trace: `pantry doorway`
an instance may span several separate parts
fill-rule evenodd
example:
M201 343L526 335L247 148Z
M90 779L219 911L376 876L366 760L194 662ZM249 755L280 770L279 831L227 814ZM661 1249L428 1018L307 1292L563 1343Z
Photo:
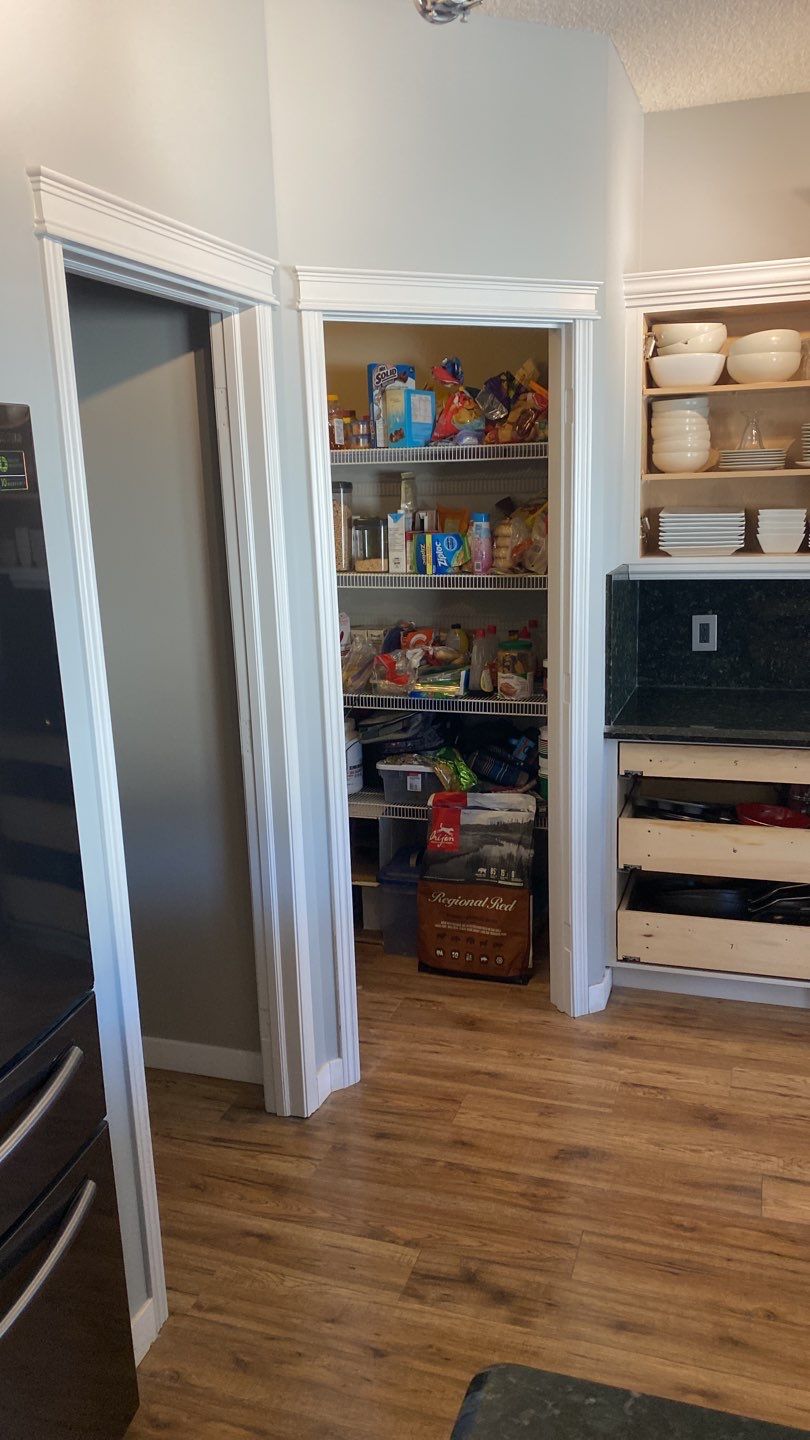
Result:
M555 680L548 707L549 788L548 885L553 902L550 908L551 999L558 1009L577 1017L595 1008L588 977L589 911L587 893L589 868L603 866L601 837L588 835L586 799L596 691L588 670L588 633L593 619L590 566L593 333L599 287L538 281L298 269L307 395L316 596L320 621L320 657L326 720L324 767L326 780L343 1085L360 1079L354 940L351 845L346 792L344 702L332 503L333 459L329 443L327 385L327 333L331 328L372 327L438 327L460 326L503 333L509 330L546 332L549 388L548 495L557 519L550 541L548 612L548 663ZM406 355L367 358L406 360Z
M287 778L299 769L293 695L266 677L292 668L273 356L274 261L53 171L29 170L55 379L56 423L62 462L41 487L93 953L103 1066L125 1254L142 1279L130 1295L135 1359L142 1359L167 1317L168 1309L147 1098L113 735L92 540L67 287L68 273L203 310L208 318L243 770L265 1104L272 1113L306 1116L319 1106L311 993L305 983L308 943L300 798Z

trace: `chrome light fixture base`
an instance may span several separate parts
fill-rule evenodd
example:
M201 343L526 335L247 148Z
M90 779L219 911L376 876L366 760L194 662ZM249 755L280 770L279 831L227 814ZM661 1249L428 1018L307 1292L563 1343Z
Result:
M432 24L445 24L460 18L464 23L472 10L481 4L483 0L414 0L414 3L422 18Z

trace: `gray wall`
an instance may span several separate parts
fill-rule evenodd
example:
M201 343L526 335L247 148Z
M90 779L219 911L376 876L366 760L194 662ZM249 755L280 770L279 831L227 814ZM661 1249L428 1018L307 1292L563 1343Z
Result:
M645 146L642 249L642 269L665 269L806 256L810 251L810 164L807 157L810 138L810 92L801 94L650 114L645 118Z
M99 799L93 781L94 767L77 580L71 563L53 373L41 274L40 247L33 233L33 206L25 166L42 164L265 253L275 253L264 20L262 0L137 0L26 0L25 4L3 7L3 51L7 61L0 97L0 191L3 197L2 265L0 269L0 399L30 404L39 472L74 774L98 995L105 1077L132 1313L137 1313L150 1294L134 1165L134 1126L122 1029L121 1001L114 961L115 942L105 876Z
M614 848L615 798L604 783L604 576L619 560L622 515L616 480L622 441L624 316L621 284L623 269L636 268L643 126L640 108L611 42L598 35L498 20L478 13L467 26L430 27L403 0L309 0L305 6L266 0L279 253L282 266L281 454L286 478L288 524L305 552L312 547L299 325L292 265L311 265L596 281L605 283L596 349L594 480L598 503L591 552L593 598L588 644L591 687L588 800L594 853L589 859L592 980L601 979L610 942L606 888ZM320 766L315 761L300 778L310 838L313 980L324 1022L318 1038L318 1059L336 1053L329 855L313 841L326 832ZM296 676L303 754L319 758L326 723L315 666L300 667ZM308 568L291 568L292 609L307 653L316 640L316 617ZM351 65L334 59L345 54L347 36L351 36Z
M260 1048L239 730L211 386L208 323L204 312L73 277L68 286L94 549L116 751L142 1027L144 1035L257 1052Z

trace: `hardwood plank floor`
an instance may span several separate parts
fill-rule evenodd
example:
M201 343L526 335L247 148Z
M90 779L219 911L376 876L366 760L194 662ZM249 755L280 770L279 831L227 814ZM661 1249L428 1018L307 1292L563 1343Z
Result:
M143 1405L129 1440L447 1440L469 1378L489 1363L512 1360L810 1429L810 1374L805 1359L810 1310L810 1013L619 990L603 1014L572 1023L551 1008L543 981L515 990L417 975L414 963L366 946L358 956L364 1082L332 1099L307 1123L266 1116L256 1087L155 1072L150 1075L151 1106L172 1316L139 1372Z

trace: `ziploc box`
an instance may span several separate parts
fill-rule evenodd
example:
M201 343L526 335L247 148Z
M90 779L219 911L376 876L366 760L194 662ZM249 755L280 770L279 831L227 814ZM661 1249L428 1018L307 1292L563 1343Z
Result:
M384 406L386 422L386 444L391 447L418 447L427 445L432 435L435 421L435 397L432 391L412 389L395 384L384 390Z
M402 364L397 365L373 362L367 368L370 425L372 447L383 448L387 447L385 405L384 396L387 389L393 385L414 390L416 373L414 366Z
M458 569L470 558L468 545L465 537L458 533L434 533L426 535L426 553L427 573L436 575L449 574Z

